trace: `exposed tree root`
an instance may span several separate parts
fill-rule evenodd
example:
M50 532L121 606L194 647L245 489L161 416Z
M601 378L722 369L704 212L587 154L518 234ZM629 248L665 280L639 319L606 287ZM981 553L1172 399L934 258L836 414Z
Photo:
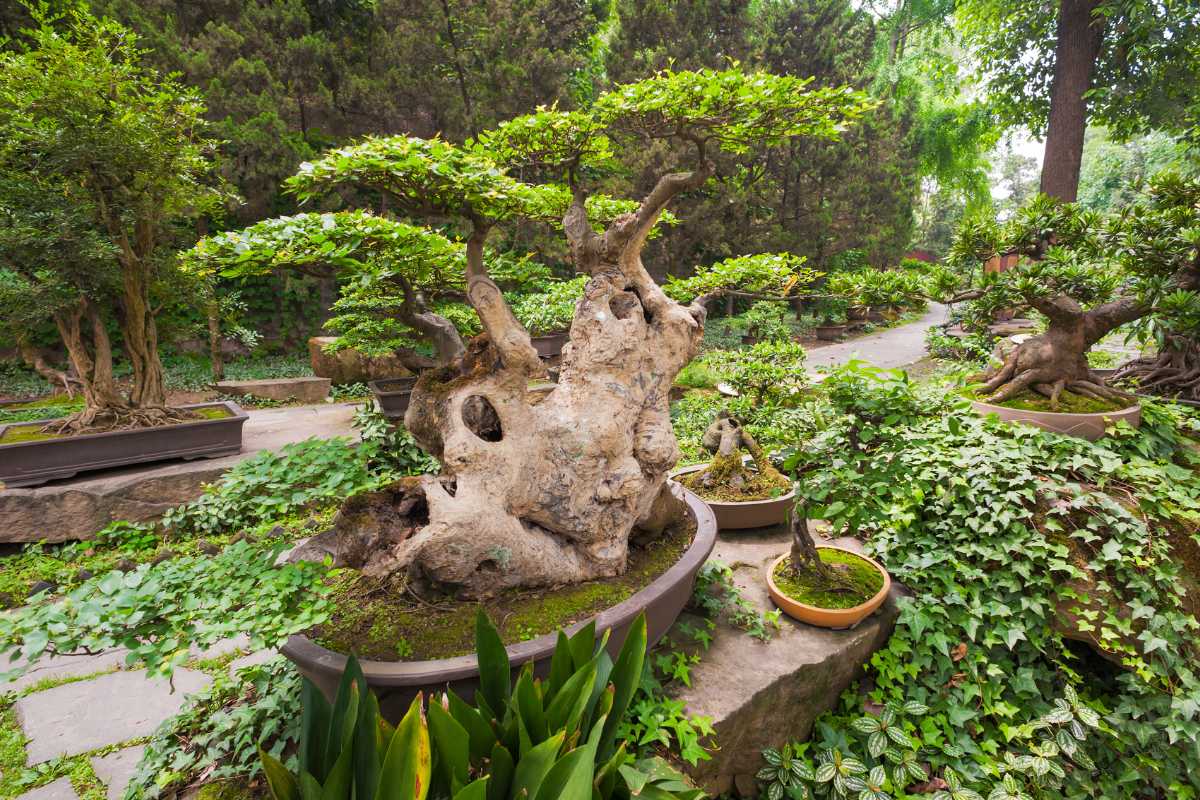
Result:
M1144 393L1195 401L1200 401L1200 344L1187 337L1176 335L1169 338L1165 348L1155 356L1132 360L1119 367L1112 377L1113 381L1133 384Z
M162 406L148 407L120 407L86 408L82 411L44 425L41 432L54 435L76 435L165 426L200 419L201 415L189 410Z

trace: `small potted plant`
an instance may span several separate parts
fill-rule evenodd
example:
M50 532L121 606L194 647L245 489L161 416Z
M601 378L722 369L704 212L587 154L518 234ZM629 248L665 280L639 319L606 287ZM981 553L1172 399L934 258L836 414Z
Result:
M771 301L758 301L741 317L746 325L746 332L742 337L743 344L753 345L759 342L791 339L793 332L786 319L786 312L780 303Z
M847 328L846 321L846 313L849 303L842 297L828 297L823 299L818 309L821 321L816 329L817 339L824 341L835 341L845 334Z
M792 546L789 552L776 559L768 568L766 578L770 595L777 606L794 619L821 627L841 629L855 626L881 606L890 591L891 579L886 570L874 560L846 549L832 546L817 546L809 533L806 508L802 502L796 505L791 519Z
M722 410L704 433L702 444L713 456L711 462L679 470L675 474L676 480L702 498L714 512L719 529L732 530L765 527L785 523L794 500L794 491L791 480L775 469L760 446L737 418Z
M512 306L513 314L530 334L532 343L541 358L547 359L559 356L569 337L569 329L586 280L583 276L567 281L550 283L544 291L525 295L515 300Z

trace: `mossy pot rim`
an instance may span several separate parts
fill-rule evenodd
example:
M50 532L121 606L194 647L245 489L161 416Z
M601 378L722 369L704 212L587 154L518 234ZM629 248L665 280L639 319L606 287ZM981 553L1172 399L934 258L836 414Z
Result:
M879 562L868 556L850 549L833 545L817 545L817 550L832 550L846 553L870 564L883 576L883 582L877 593L863 603L844 609L815 606L796 600L782 590L775 582L773 576L778 565L791 557L789 551L770 561L764 572L770 596L777 606L794 619L821 627L838 628L851 627L866 618L881 606L889 594L892 583L890 573Z
M795 499L795 488L794 483L792 489L778 497L759 500L731 501L708 500L698 495L696 496L711 509L721 530L741 530L775 526L788 521ZM699 471L707 467L708 462L675 469L669 476L674 480L681 476Z
M628 628L640 612L646 611L651 643L661 637L674 622L692 592L695 576L711 552L716 542L717 524L712 512L697 495L679 486L696 523L696 530L691 543L677 561L653 581L621 602L565 629L569 636L594 619L598 633L609 630L614 632L608 648L619 647ZM462 695L455 683L466 683L473 690L479 675L476 654L418 661L359 660L369 686L413 691L443 687L448 684ZM304 634L294 634L279 650L319 685L334 686L344 669L348 655L322 647ZM557 633L549 633L532 639L513 643L506 647L510 665L514 670L529 662L548 663L557 642Z

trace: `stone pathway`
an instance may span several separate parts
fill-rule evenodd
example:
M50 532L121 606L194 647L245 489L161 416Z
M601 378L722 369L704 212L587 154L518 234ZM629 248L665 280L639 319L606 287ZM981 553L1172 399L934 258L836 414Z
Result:
M188 695L209 686L217 670L227 670L232 674L242 668L265 661L274 655L273 651L249 652L246 638L230 639L194 656L191 666L175 670L172 680L148 679L143 669L125 664L125 651L115 650L93 655L47 659L21 678L0 685L0 694L13 693L17 698L11 707L25 737L26 766L32 767L66 757L85 756L99 782L105 787L108 800L123 800L128 782L143 754L144 744L162 722L182 709ZM16 800L79 800L69 778L60 777L23 794ZM235 656L227 665L212 667L208 673L197 668L199 662Z
M927 312L917 321L891 328L886 328L874 333L844 342L814 349L809 352L806 361L809 367L833 366L843 364L857 357L879 367L890 368L902 367L920 360L926 355L925 336L927 330L946 321L948 309L943 304L931 303Z

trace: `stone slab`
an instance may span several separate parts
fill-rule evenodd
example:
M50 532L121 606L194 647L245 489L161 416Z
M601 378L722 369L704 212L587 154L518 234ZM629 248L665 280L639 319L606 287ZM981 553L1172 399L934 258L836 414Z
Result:
M20 795L16 800L78 800L78 796L74 790L69 778L64 777Z
M58 679L87 675L123 667L129 651L122 648L118 648L93 655L77 655L51 656L40 659L18 678L8 682L0 681L0 693L21 691L43 680ZM5 672L17 667L19 663L0 660L0 672Z
M403 365L396 356L368 356L359 351L347 348L332 353L324 349L335 341L335 337L313 337L308 340L310 362L314 375L331 379L334 384L365 383L369 381L409 376L413 373Z
M98 778L105 784L107 792L107 800L122 800L128 783L141 759L145 749L145 745L141 745L116 751L100 758L91 758L91 764Z
M145 671L116 672L90 680L68 684L20 698L13 707L18 721L29 740L26 750L28 764L35 764L64 755L76 755L151 734L161 722L181 709L186 694L196 692L208 685L211 679L205 674L186 669L177 669L173 675L174 693L166 679L148 679Z
M233 661L229 665L228 670L231 675L235 675L239 670L264 663L271 660L278 654L276 650L270 649L251 653Z
M761 642L720 623L710 646L690 672L692 684L677 695L692 714L712 717L717 748L710 759L686 770L712 795L754 787L753 774L762 767L761 750L809 737L816 717L836 707L840 695L861 673L861 666L889 638L897 613L894 597L889 599L881 610L852 630L838 631L817 628L783 617L770 642ZM790 537L785 527L764 530L721 533L711 558L729 563L743 596L765 612L774 609L766 588L764 576L767 565L790 547ZM839 539L834 543L859 549L853 540ZM687 641L687 637L679 634L675 641Z
M319 377L285 378L236 381L224 381L216 383L216 388L223 393L239 396L245 395L279 401L295 400L307 403L322 402L328 395L331 384L331 379Z
M39 487L0 490L0 542L56 542L88 538L115 519L139 522L158 518L170 507L198 498L204 484L213 482L234 465L261 450L278 450L290 443L313 437L349 436L358 441L351 424L356 406L346 403L249 411L243 430L243 445L241 453L217 459L166 462L92 472L73 479L54 481Z
M232 653L249 649L250 637L244 634L240 634L236 636L218 641L206 649L201 649L194 645L189 648L193 658L203 660L214 659L222 657Z

